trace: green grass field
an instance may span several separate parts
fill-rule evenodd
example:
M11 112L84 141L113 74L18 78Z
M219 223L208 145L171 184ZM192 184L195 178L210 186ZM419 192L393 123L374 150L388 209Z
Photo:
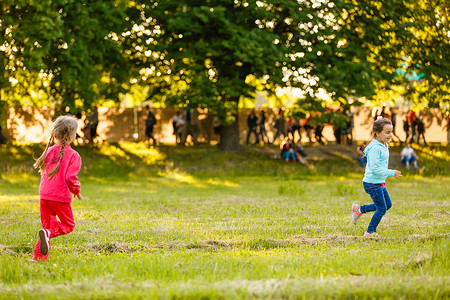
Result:
M165 146L158 149L147 149L143 144L123 143L112 145L74 147L81 155L84 163L80 178L84 200L72 203L77 226L72 234L52 239L52 254L46 263L29 263L40 226L39 213L39 175L31 167L32 159L41 153L43 145L9 145L0 149L1 168L0 191L0 299L106 299L110 298L131 299L171 298L210 299L342 299L450 299L450 178L448 174L449 149L422 149L421 157L425 170L405 172L403 179L388 179L387 184L394 205L378 226L380 237L369 239L361 237L373 214L362 215L357 226L351 224L350 209L352 203L367 204L372 202L361 184L363 170L350 161L328 160L313 162L310 166L294 165L271 159L252 148L238 154L225 154L212 147L184 148Z

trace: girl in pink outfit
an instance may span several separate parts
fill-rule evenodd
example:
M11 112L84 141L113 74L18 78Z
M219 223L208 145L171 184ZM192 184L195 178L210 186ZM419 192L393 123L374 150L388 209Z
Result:
M71 206L72 194L82 201L83 197L80 194L80 183L77 176L81 166L81 158L79 154L71 148L70 143L74 141L76 137L77 125L77 119L71 116L60 116L54 121L52 133L49 141L42 155L35 162L34 167L39 168L41 175L41 179L39 191L40 197L40 212L42 228L39 232L39 238L35 247L35 252L32 261L44 261L48 258L50 250L50 239L62 235L68 234L73 231L75 224ZM55 145L49 147L54 141Z

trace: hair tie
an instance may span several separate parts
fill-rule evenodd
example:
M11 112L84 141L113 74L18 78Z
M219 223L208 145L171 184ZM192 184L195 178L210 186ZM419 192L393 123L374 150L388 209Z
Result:
M378 116L377 119L378 120L383 119L383 117L382 116Z

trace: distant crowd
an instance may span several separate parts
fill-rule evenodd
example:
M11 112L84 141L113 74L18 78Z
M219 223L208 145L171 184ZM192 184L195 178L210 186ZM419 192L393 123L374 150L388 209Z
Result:
M345 111L341 109L337 110L328 109L325 113L314 112L305 114L304 118L285 117L286 111L281 108L276 110L274 118L269 121L264 110L260 111L257 116L256 110L251 110L247 118L247 125L246 144L272 144L276 143L280 146L283 158L288 154L283 154L288 149L296 148L296 153L300 154L303 147L302 136L306 136L307 140L310 144L317 143L323 145L331 142L324 138L323 132L325 124L333 127L333 133L336 144L353 145L354 115L350 110ZM200 113L198 109L187 109L176 112L171 119L173 134L177 145L186 145L190 143L195 145L199 143L199 137L204 135L204 125L200 121ZM403 128L406 137L404 141L399 138L395 130L397 121L397 108L384 107L374 109L373 116L375 120L379 116L390 119L393 125L393 141L401 143L418 143L422 142L427 145L425 138L425 126L422 118L416 115L414 111L410 110L403 121ZM83 142L95 143L101 140L97 132L99 122L98 107L95 106L84 113L76 115L77 119L82 120L84 124L77 136ZM150 106L145 106L145 139L149 144L158 145L159 143L154 134L154 128L157 124L157 119ZM212 116L211 124L214 134L219 135L220 123L217 117ZM331 111L336 118L332 119L322 117ZM303 160L297 156L296 161Z
M298 149L303 143L316 144L326 144L333 143L345 145L350 145L354 144L353 134L354 130L354 119L353 112L339 107L327 109L323 112L311 112L299 116L291 111L280 108L275 110L274 114L266 110L251 110L247 116L246 129L244 126L245 140L246 144L278 144L281 148L295 145ZM206 110L196 109L186 109L175 112L171 119L174 139L178 145L185 145L203 143L208 143L212 140L219 140L221 125L218 118ZM425 126L422 118L413 111L409 111L402 121L402 127L395 126L398 121L396 108L385 107L381 108L375 108L372 114L373 118L380 116L390 119L393 124L393 143L422 143L427 146L425 138ZM98 107L94 106L86 111L75 115L81 125L77 133L77 141L83 143L95 143L103 141L97 132L99 121ZM144 140L153 145L159 145L158 134L155 135L154 127L158 128L158 119L151 108L147 106L144 111L145 117L145 135ZM323 134L324 126L332 126L334 141L327 140ZM401 140L396 132L396 127L404 129L406 139ZM0 126L0 143L6 143L7 139L1 132ZM134 138L142 140L136 131Z

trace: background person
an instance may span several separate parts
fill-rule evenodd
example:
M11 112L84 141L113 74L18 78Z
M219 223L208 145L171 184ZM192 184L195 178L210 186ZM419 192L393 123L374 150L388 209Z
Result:
M411 130L411 136L410 143L414 142L414 140L416 136L416 124L417 126L416 119L416 115L414 111L413 110L409 110L408 114L407 112L407 116L410 132Z
M281 144L280 146L281 152L281 157L285 160L286 164L288 164L290 160L290 159L295 163L297 160L294 147L293 141L287 138L285 138Z
M366 148L367 144L367 142L364 142L362 145L358 146L356 150L358 155L359 160L361 167L365 167L365 166L367 162L367 157L365 156L364 149Z
M410 135L410 127L409 123L408 118L407 116L403 122L403 129L405 133L405 139L404 143L408 143L408 139Z
M149 106L146 106L147 115L146 122L145 134L147 138L147 140L150 144L150 140L152 140L152 144L154 145L158 143L157 142L153 135L153 132L154 126L156 123L156 118Z
M354 114L349 109L348 112L346 114L347 119L346 122L346 127L344 131L346 138L347 145L352 145L353 143L353 137L354 119Z
M89 130L90 134L89 141L93 143L94 143L94 140L97 136L97 130L99 122L98 107L99 106L95 105L88 120L89 124Z
M299 162L303 164L307 164L306 155L307 157L307 155L303 146L300 140L295 144L294 148L294 150L296 157L296 158Z
M282 135L285 139L287 137L286 130L286 121L284 117L284 113L282 109L279 109L274 123L274 127L276 130L275 134L273 138L272 143L274 143L276 139Z
M409 144L408 142L405 147L402 149L401 154L401 162L405 164L407 169L410 169L410 163L412 162L414 166L416 169L418 168L416 154L415 156L414 150L411 146L410 142Z
M393 128L393 137L395 137L399 142L401 145L401 139L397 136L396 131L397 112L397 109L395 108L389 107L387 113L387 117L391 120Z
M255 143L253 144L258 144L259 142L257 130L258 124L258 118L257 118L254 110L252 110L247 118L248 131L246 141L247 146L249 144L250 136L253 133L256 139Z
M176 144L180 144L181 140L182 133L184 129L185 123L184 119L182 117L180 112L178 110L172 118L173 135L175 136L175 140Z
M190 134L193 144L197 146L198 140L198 136L201 131L199 120L199 113L197 109L195 108L191 108L193 109L186 109L184 113L184 119L185 123L181 139L181 144L184 145L186 144L187 138Z
M260 115L258 121L258 140L260 140L264 142L265 144L269 144L269 139L267 135L265 124L266 122L266 118L264 110L263 109L260 113Z
M416 122L417 124L417 131L418 135L417 137L417 141L418 145L420 143L420 139L422 138L425 146L429 146L428 145L425 139L424 133L425 131L425 126L422 117L418 117Z

